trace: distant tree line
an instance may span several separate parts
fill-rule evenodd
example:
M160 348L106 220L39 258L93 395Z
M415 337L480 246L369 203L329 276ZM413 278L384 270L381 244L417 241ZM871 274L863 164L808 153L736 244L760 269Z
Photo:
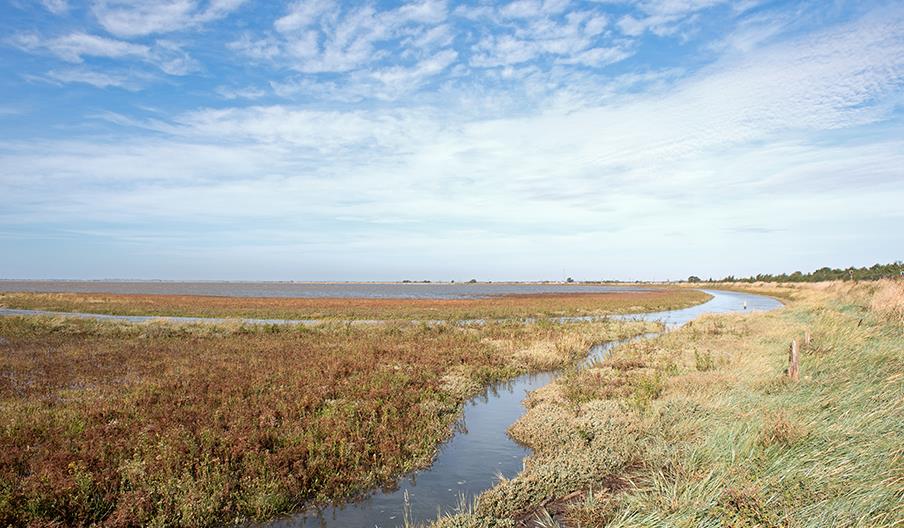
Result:
M778 275L764 274L748 277L736 277L730 275L720 280L726 282L815 282L835 280L876 280L884 278L895 278L904 276L904 262L898 261L890 264L876 264L872 266L856 268L852 267L843 269L824 267L809 273L804 273L797 271L790 274L782 274ZM687 282L702 282L698 276L690 276ZM711 277L707 282L714 282Z

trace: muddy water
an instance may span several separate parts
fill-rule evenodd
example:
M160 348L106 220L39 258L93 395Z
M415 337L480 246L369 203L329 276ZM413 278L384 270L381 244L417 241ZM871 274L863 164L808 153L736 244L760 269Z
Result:
M363 501L317 511L310 511L270 523L269 527L310 527L387 528L401 525L406 515L413 521L422 523L436 518L438 514L452 512L463 497L470 499L494 485L500 475L510 479L522 469L522 461L530 451L511 440L507 433L507 428L525 412L521 403L526 394L552 381L558 372L532 375L525 375L489 388L482 394L467 402L456 433L450 441L442 445L434 462L429 468L409 474L400 481L395 489L376 491ZM781 306L780 302L768 297L739 293L707 290L713 297L708 303L681 310L627 316L623 318L663 321L671 330L706 313L717 313L770 310ZM600 359L621 342L610 342L594 346L584 364L594 359Z

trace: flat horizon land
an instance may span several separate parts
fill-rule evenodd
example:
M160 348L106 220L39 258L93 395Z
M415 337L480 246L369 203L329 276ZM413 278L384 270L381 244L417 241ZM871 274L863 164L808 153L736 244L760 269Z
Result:
M24 278L0 278L0 282L25 283L60 282L83 283L174 283L181 284L204 283L244 283L253 284L257 283L292 284L410 284L414 285L423 284L455 284L464 285L476 283L483 284L613 284L633 285L638 283L653 284L668 283L669 281L635 280L577 280L569 281L565 279L509 280L476 280L472 283L471 279L463 280L440 280L418 279L383 280L280 280L212 279L208 280L196 279L146 279L124 278L78 279L70 278L42 278L38 279Z
M49 311L94 313L116 315L137 315L305 320L310 319L491 319L564 316L596 316L645 311L660 311L684 307L704 301L710 297L703 292L686 288L662 287L624 290L580 291L581 286L568 285L553 291L495 294L491 291L477 290L473 295L431 298L389 297L246 297L229 296L119 293L29 292L0 292L0 307ZM398 287L409 287L399 282Z

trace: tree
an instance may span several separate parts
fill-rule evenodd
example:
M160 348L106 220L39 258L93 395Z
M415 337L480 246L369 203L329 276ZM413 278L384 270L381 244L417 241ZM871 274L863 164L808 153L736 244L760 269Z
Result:
M875 264L869 267L851 267L843 269L823 267L809 273L804 273L800 271L796 271L790 274L783 273L778 275L762 274L746 278L737 278L730 276L722 280L729 282L738 281L752 282L756 281L771 282L814 282L836 280L874 280L904 276L904 265L900 261L890 264Z
M692 275L688 277L687 282L692 283L697 283L701 282L701 280L698 276Z
M567 283L571 283L575 282L573 278L572 277L568 277L566 281Z

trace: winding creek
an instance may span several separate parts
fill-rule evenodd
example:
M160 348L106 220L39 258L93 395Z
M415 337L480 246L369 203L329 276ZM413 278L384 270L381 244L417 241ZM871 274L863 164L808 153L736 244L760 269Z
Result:
M454 436L441 447L432 465L428 468L410 473L401 479L395 489L379 490L362 501L300 514L269 523L270 528L333 527L388 528L402 525L405 515L416 523L425 523L436 518L438 514L452 512L460 503L462 497L469 500L494 485L501 476L512 479L522 468L523 460L531 451L511 440L506 431L524 412L522 401L527 393L548 384L557 376L557 372L524 375L490 387L482 394L467 402ZM625 319L662 321L668 329L674 329L706 313L719 313L770 310L782 306L779 301L765 296L717 290L703 290L714 297L705 303L681 310L619 316ZM614 341L593 346L583 364L600 358L623 341ZM656 337L652 334L631 339Z
M463 415L456 426L455 435L441 446L432 466L403 476L393 489L377 490L361 501L302 513L268 523L271 528L294 527L393 527L401 525L406 515L414 522L423 523L436 518L440 514L453 511L463 498L470 500L492 486L502 476L510 478L518 473L529 450L508 438L507 429L523 412L522 401L527 393L545 385L557 377L558 372L525 375L487 388L484 392L465 403ZM717 313L770 310L782 306L779 301L765 296L717 290L703 290L714 297L705 303L689 308L671 311L618 316L623 319L662 321L668 329L674 329L706 313ZM139 322L154 320L159 317L111 316L92 314L68 314L26 310L0 309L0 315L53 315ZM607 352L624 341L614 341L593 346L585 362L604 358ZM306 324L314 321L245 320L250 323L285 323ZM179 322L204 322L210 319L172 317L167 320ZM656 336L652 334L632 339L642 339Z

